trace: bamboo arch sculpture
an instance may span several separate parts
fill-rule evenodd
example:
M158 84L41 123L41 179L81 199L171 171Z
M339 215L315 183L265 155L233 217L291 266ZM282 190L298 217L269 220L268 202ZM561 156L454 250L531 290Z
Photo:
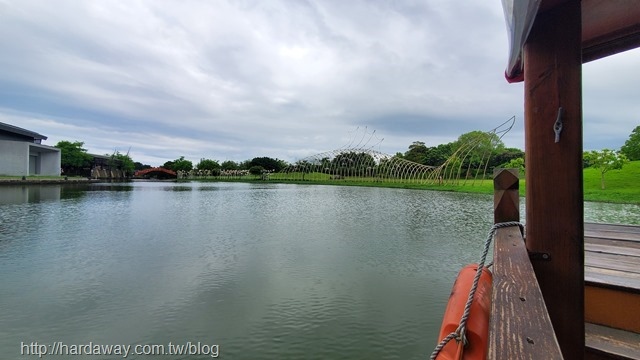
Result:
M272 178L296 181L320 181L324 180L374 182L386 182L455 185L468 181L474 181L485 178L491 154L500 140L513 126L515 122L515 115L507 121L492 130L485 132L478 132L464 143L458 145L451 156L442 164L438 166L430 166L421 164L374 150L375 146L368 146L369 140L362 145L363 140L356 146L349 144L338 149L317 154L300 160L286 167L277 174L273 174ZM369 138L373 137L373 132Z

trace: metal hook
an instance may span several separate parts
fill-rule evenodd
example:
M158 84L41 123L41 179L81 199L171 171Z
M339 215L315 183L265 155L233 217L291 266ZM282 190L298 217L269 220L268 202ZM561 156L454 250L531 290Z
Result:
M558 143L560 140L560 134L562 130L563 126L562 117L564 111L562 107L559 107L558 112L557 118L555 122L553 127L555 134L555 143Z

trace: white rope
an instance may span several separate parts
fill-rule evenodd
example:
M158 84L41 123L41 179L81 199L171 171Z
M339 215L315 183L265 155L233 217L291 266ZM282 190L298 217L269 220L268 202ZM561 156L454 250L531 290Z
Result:
M463 341L465 345L467 344L466 335L466 326L474 296L478 286L479 280L481 276L491 243L497 230L503 228L514 226L520 226L521 232L524 227L520 222L512 221L511 222L495 223L492 227L485 242L484 248L469 294L462 317L456 330L445 337L435 348L431 355L430 359L435 360L439 353L446 344L454 338L457 342Z

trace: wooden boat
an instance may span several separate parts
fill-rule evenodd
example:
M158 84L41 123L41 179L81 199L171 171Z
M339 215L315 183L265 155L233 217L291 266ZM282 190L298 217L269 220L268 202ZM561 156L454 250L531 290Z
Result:
M493 288L488 350L488 359L640 359L640 293L638 263L639 228L584 224L582 162L582 64L640 46L640 2L631 0L502 0L511 26L512 52L506 74L509 81L524 81L526 189L526 242L518 227L499 229L496 235L494 251ZM495 175L495 222L519 221L518 207L517 176L508 171Z

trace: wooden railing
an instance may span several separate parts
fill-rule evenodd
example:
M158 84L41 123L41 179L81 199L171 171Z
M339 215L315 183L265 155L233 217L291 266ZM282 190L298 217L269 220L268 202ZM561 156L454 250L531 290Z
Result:
M489 338L488 359L563 359L562 354L537 280L530 260L520 228L514 226L497 230L494 242L493 293ZM494 223L519 221L519 182L517 169L499 169L494 174Z

